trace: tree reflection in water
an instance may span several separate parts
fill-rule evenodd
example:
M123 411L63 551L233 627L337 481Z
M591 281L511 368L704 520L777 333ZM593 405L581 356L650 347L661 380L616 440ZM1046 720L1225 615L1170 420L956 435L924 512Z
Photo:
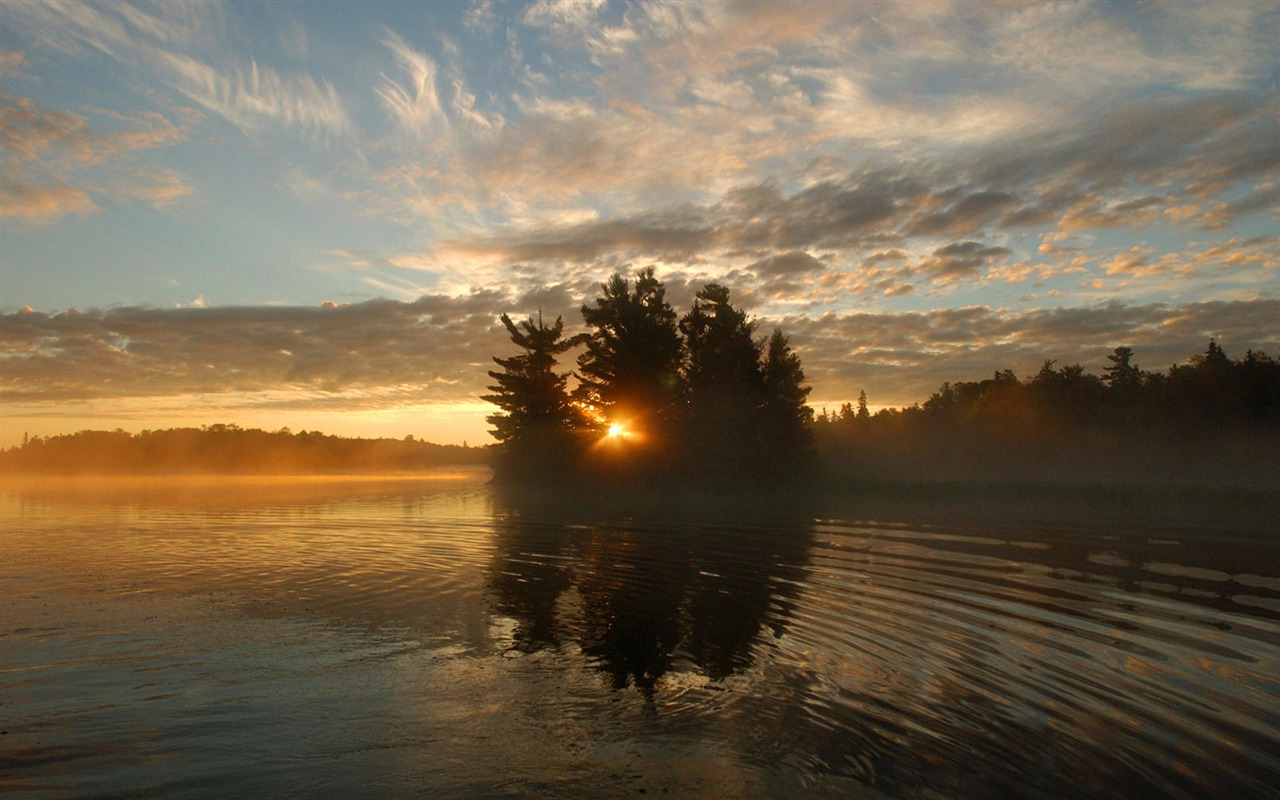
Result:
M812 539L812 517L797 509L777 510L728 521L724 508L671 511L659 514L603 515L584 505L510 498L498 502L496 546L488 577L497 612L514 622L511 649L526 653L575 645L610 679L615 690L634 687L651 698L665 675L677 665L718 681L749 667L763 631L776 637L785 629L803 576ZM707 513L722 515L713 523Z

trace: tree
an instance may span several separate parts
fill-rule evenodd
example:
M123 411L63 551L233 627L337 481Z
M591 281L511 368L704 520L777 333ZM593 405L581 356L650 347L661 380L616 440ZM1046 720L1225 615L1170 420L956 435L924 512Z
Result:
M745 312L733 307L729 300L729 290L721 284L709 283L696 294L692 310L680 321L679 328L684 337L685 355L684 378L692 400L696 402L703 398L729 395L740 397L751 395L753 403L763 390L761 374L760 351L754 340L755 323L747 320Z
M1117 348L1106 358L1113 363L1103 369L1107 374L1103 379L1114 393L1129 394L1141 384L1141 370L1131 362L1133 351L1130 347L1122 346Z
M504 458L498 467L524 467L532 457L558 458L567 456L570 434L578 424L578 416L567 391L567 375L555 371L557 356L580 343L581 337L563 338L563 320L558 316L553 326L544 325L540 312L537 321L530 318L517 327L505 313L500 318L512 341L524 352L508 358L493 357L502 371L491 370L487 373L497 382L489 388L492 393L480 398L498 406L501 411L485 418L493 426L492 435L499 441Z
M691 310L678 324L684 338L685 357L682 374L686 396L684 441L695 441L699 444L688 456L705 478L721 481L732 481L743 477L759 457L759 416L766 397L759 348L753 338L755 324L730 303L728 288L711 282L697 293Z
M1232 368L1232 363L1220 346L1211 338L1205 354L1198 360L1198 364L1211 373L1222 373Z
M805 385L805 376L799 356L790 349L788 338L779 329L775 329L767 343L761 370L765 393L761 428L764 438L761 456L771 467L775 478L798 478L810 465L812 458L812 430L813 412L806 402L811 387Z
M1236 365L1240 378L1241 403L1248 413L1258 418L1277 417L1280 410L1280 364L1265 353L1248 350L1245 357Z
M675 313L665 299L665 288L655 277L652 268L638 273L633 290L626 280L617 274L601 285L602 293L593 306L583 305L583 320L592 330L586 341L586 350L578 359L580 383L575 396L597 416L596 425L604 425L623 417L634 423L643 418L651 418L647 424L657 428L670 413L678 396L678 378L681 348Z
M645 269L631 283L616 273L601 286L601 296L580 309L590 332L564 340L560 318L550 327L531 319L517 328L505 314L501 319L523 354L494 360L503 370L488 372L496 382L484 398L502 410L488 418L500 446L495 457L499 475L559 478L571 467L577 479L603 480L638 479L656 487L689 481L757 487L760 479L799 474L812 455L812 411L806 404L808 391L799 359L780 330L767 341L755 339L756 324L731 303L728 288L711 282L698 292L691 310L678 322L652 269ZM566 390L568 376L555 372L556 357L580 342L586 345L578 360L578 385L571 396ZM548 455L562 460L545 465Z

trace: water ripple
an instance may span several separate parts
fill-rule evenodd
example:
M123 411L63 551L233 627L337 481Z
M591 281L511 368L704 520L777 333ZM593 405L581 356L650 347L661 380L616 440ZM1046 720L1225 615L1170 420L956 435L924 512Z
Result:
M4 496L0 683L9 718L0 780L30 796L114 795L144 784L157 796L212 796L227 792L218 775L241 775L230 794L305 792L394 797L430 786L442 795L631 795L641 789L703 795L965 797L1268 797L1280 780L1280 560L1270 538L1187 531L1054 529L856 521L791 514L740 520L507 509L495 503L485 487L325 487L276 498L233 491L178 502L128 496L92 500Z

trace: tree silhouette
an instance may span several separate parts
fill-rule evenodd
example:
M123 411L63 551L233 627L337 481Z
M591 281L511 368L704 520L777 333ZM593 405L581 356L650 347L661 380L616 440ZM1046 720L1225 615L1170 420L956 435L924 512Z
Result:
M1240 388L1240 400L1245 414L1253 418L1264 418L1268 412L1280 408L1280 364L1264 353L1249 350L1237 366Z
M580 382L574 396L597 415L595 424L602 427L624 417L631 423L653 426L656 431L663 419L669 416L678 395L678 372L681 348L675 313L665 299L665 288L655 277L652 268L638 273L634 289L617 273L601 285L602 293L593 306L583 305L583 320L592 330L586 341L586 350L578 359Z
M242 428L233 424L216 424L197 428L181 428L130 433L123 431L87 431L45 438L31 437L21 446L0 452L0 471L16 470L36 473L73 474L332 474L356 472L405 472L449 465L477 464L489 460L488 449L432 444L414 439L354 439L302 431L294 435L287 427L273 432Z
M1107 374L1103 379L1109 386L1113 394L1123 396L1131 395L1140 384L1142 373L1136 365L1131 363L1133 351L1130 347L1122 346L1116 348L1107 358L1112 364L1103 368Z
M747 320L746 314L729 303L729 289L715 283L710 283L697 293L692 309L680 322L679 329L684 336L686 356L684 376L692 401L718 400L728 396L740 397L747 396L754 402L763 391L759 350L753 338L755 323Z
M767 343L761 372L765 388L765 400L761 429L764 441L761 456L771 478L775 480L798 479L806 472L812 458L812 432L813 411L806 403L810 388L805 383L805 376L799 356L790 348L788 339L780 329L775 329Z
M1243 359L1233 362L1213 339L1205 350L1165 373L1139 370L1131 347L1118 347L1108 356L1103 378L1087 374L1079 364L1057 368L1051 359L1027 382L1004 369L984 381L945 383L922 406L882 410L871 416L863 430L852 410L821 417L815 427L818 449L831 475L876 480L1062 480L1113 484L1158 482L1276 486L1274 475L1280 475L1280 365L1264 353L1250 351Z
M1206 352L1198 361L1199 365L1206 370L1215 373L1221 373L1229 370L1232 365L1230 360L1226 355L1223 349L1218 345L1214 339L1210 339Z
M756 324L731 303L728 288L711 282L698 292L691 310L678 322L652 269L645 269L630 283L617 273L601 285L601 295L581 310L589 332L563 340L561 319L549 328L530 319L520 330L504 315L502 321L524 354L495 361L504 369L489 373L497 382L483 398L498 405L503 412L488 417L500 446L494 461L502 479L522 480L521 473L589 485L628 480L655 488L690 483L719 488L750 488L789 474L800 474L810 456L812 413L805 403L808 391L799 359L779 330L765 343L754 338ZM581 341L586 347L578 359L577 386L570 394L567 388L569 376L555 372L556 357Z
M563 338L563 321L559 316L552 326L545 325L540 314L536 322L531 318L517 325L504 313L500 318L514 343L525 352L506 358L493 357L502 370L487 372L496 382L482 399L497 405L502 411L487 417L493 435L503 446L501 452L511 466L528 467L532 459L563 459L568 457L572 432L580 426L579 416L569 397L566 374L556 373L556 357L580 343L580 337Z
M683 381L687 397L685 441L698 441L698 448L689 455L704 479L714 482L732 482L743 478L760 456L760 413L765 401L765 386L758 347L753 339L755 324L729 302L729 289L711 282L697 293L692 309L680 322L679 329L684 336L685 358Z

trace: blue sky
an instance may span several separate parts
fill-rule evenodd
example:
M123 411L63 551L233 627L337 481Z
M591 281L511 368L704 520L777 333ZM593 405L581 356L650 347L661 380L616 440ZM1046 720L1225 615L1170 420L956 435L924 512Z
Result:
M99 4L3 2L0 6L0 286L3 441L88 427L142 428L215 422L483 442L488 358L509 349L496 315L563 314L571 329L602 279L653 265L679 310L706 281L722 281L766 329L780 324L804 360L818 407L867 393L874 407L921 401L944 380L976 379L1006 367L1027 375L1049 357L1099 370L1112 347L1133 345L1140 366L1163 370L1216 338L1233 357L1252 347L1280 357L1280 3L999 3L233 3Z

